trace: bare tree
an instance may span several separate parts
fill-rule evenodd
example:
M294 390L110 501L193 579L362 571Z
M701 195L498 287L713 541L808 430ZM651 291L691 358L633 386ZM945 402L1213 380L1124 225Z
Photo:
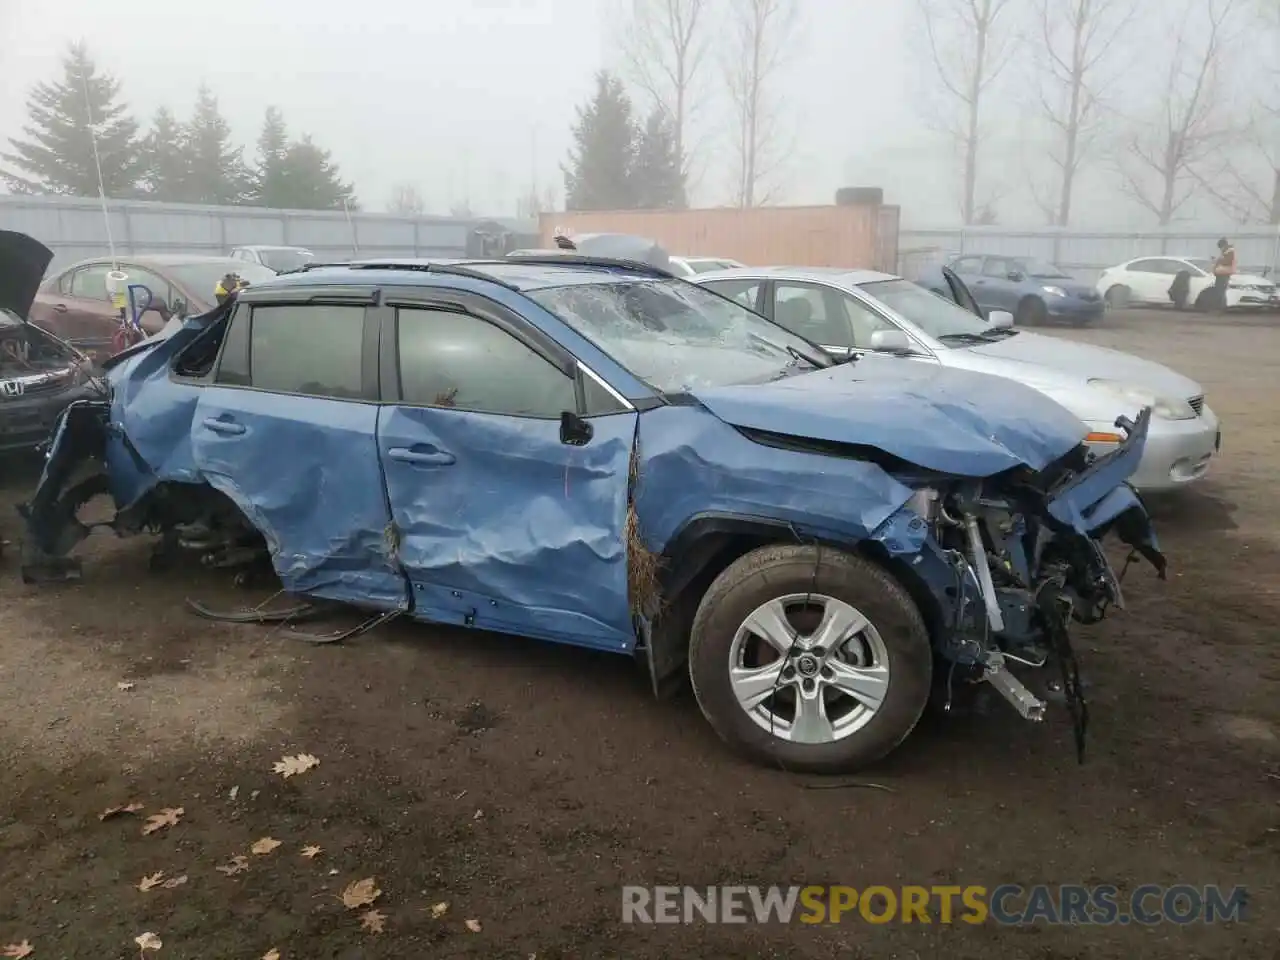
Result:
M688 136L689 119L694 112L695 87L706 53L707 0L632 0L632 17L626 28L622 45L629 78L652 99L654 105L666 113L674 124L676 150L687 176L690 151Z
M1170 57L1159 115L1147 123L1128 143L1128 163L1121 162L1121 171L1128 194L1138 203L1155 215L1160 226L1168 226L1197 188L1224 175L1227 165L1219 160L1222 150L1238 130L1226 112L1219 65L1228 39L1226 28L1238 0L1193 0L1186 10L1207 8L1207 27L1184 15ZM1217 168L1211 172L1205 166L1214 162Z
M972 224L986 204L978 202L978 165L981 134L981 109L989 88L1009 61L1012 47L1007 12L1015 0L919 0L934 65L943 88L962 108L960 122L943 124L962 146L963 162L961 212L965 224Z
M1216 182L1197 174L1196 181L1225 211L1243 223L1262 223L1280 227L1280 108L1260 103L1255 114L1241 134L1241 156L1234 160L1226 161Z
M391 195L387 203L387 212L407 216L419 216L425 213L426 207L425 201L418 189L414 185L407 183L399 183L392 188Z
M1056 169L1056 198L1036 198L1053 224L1060 226L1069 225L1076 175L1096 148L1102 111L1100 91L1108 63L1116 51L1115 41L1123 36L1137 9L1137 0L1038 0L1037 25L1043 44L1040 57L1035 58L1039 74L1037 96L1044 118L1054 133L1056 145L1047 156Z
M775 172L782 153L779 143L778 115L772 84L785 64L788 47L798 24L797 8L793 0L729 0L725 70L728 92L731 98L737 171L735 202L740 207L751 207L769 200L768 180Z

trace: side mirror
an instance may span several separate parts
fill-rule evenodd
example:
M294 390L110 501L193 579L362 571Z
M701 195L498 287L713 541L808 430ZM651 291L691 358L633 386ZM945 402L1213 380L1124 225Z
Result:
M871 349L880 352L900 354L913 352L911 342L906 333L896 330L879 330L872 333L870 341Z
M994 310L989 313L987 319L992 328L1012 328L1014 325L1014 315L1008 311Z
M1013 282L1020 282L1025 279L1025 275L1021 271L1010 271L1007 275L1008 279Z
M189 308L188 303L181 296L174 296L172 303L170 305L171 316L181 319L187 315Z
M562 444L574 446L583 446L591 440L594 434L594 429L591 423L574 412L566 411L561 414L560 427L560 440Z

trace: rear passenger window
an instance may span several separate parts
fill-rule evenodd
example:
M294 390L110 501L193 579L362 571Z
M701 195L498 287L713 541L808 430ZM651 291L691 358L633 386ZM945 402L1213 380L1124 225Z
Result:
M469 314L438 310L404 308L398 309L398 344L402 401L408 404L455 408L467 411L544 418L559 418L563 412L577 410L574 380L500 327Z
M360 399L362 395L362 352L364 307L340 305L270 305L253 307L250 343L250 373L253 387L271 391L346 399Z

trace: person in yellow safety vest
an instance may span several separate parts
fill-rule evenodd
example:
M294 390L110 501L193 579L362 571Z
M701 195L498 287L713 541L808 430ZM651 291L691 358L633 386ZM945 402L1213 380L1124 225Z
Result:
M1215 261L1213 268L1213 273L1215 278L1214 291L1214 310L1220 312L1227 310L1227 295L1230 278L1236 273L1236 250L1225 237L1218 240L1219 255Z
M249 285L237 273L227 273L218 283L215 288L215 296L217 305L221 306L233 295Z

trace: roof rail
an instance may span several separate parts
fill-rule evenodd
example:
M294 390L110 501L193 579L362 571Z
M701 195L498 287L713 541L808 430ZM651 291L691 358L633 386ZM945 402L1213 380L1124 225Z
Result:
M289 273L301 273L329 267L343 267L353 270L378 270L435 273L467 277L497 284L511 290L519 290L516 286L497 279L483 272L464 265L433 262L412 262L389 260L384 262L370 261L352 261L329 263L312 263L304 265ZM499 263L503 261L475 261Z
M585 266L616 267L629 269L661 278L677 278L676 275L665 269L646 262L626 259L601 257L566 252L562 254L535 254L529 255L509 254L500 262L519 263L539 265L558 265L567 264Z

